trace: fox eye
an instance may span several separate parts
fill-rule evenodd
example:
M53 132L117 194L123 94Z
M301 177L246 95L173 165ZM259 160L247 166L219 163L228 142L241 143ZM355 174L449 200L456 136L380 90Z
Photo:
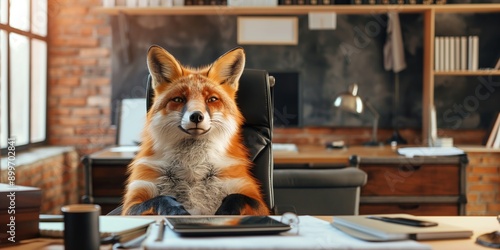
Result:
M183 98L179 97L175 97L171 99L172 101L178 103L182 103L184 101Z
M211 97L206 101L209 103L217 101L218 99L219 98L213 96Z

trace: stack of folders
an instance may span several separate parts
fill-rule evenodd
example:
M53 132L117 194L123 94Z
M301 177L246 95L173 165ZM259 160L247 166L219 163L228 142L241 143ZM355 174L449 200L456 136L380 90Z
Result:
M395 241L406 240L410 239L415 240L427 240L448 239L469 238L474 234L471 230L441 223L437 224L436 226L420 227L406 225L383 221L375 218L385 217L392 218L396 218L419 219L417 217L406 214L392 214L390 215L385 215L375 216L371 215L361 216L334 216L332 224L334 227L352 236L363 240L376 242Z
M473 71L478 70L479 60L479 36L437 36L435 39L435 59L434 63L436 71Z

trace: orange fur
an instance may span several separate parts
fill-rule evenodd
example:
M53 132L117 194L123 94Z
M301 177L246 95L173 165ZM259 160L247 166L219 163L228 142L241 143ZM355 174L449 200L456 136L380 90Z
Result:
M161 130L156 131L156 126L162 126L157 124L159 118L162 122L170 116L177 113L183 115L186 110L200 110L210 115L217 113L222 114L223 120L234 121L237 130L230 137L222 158L236 161L233 165L223 166L217 171L217 177L224 183L233 183L229 180L239 180L241 184L231 184L232 193L243 194L258 202L257 208L246 205L239 210L242 215L268 215L269 211L262 197L259 183L250 173L251 163L248 159L248 150L243 146L240 130L244 120L235 102L238 81L244 66L244 53L242 49L235 49L222 56L211 65L198 69L181 66L172 55L159 47L153 45L148 52L148 67L152 76L155 95L152 107L147 114L147 119L142 136L142 142L140 150L128 169L129 175L126 192L124 198L123 214L128 214L132 207L155 197L162 190L158 183L166 176L161 165L154 165L164 157L171 157L172 151L161 151L169 145L171 138L164 138ZM206 129L202 127L203 123L197 124L195 128L181 128L182 123L175 132L169 132L171 136L187 136L183 133L193 133L194 138L211 135L213 126ZM145 210L142 214L152 214L156 212L153 208ZM229 160L221 160L223 165Z

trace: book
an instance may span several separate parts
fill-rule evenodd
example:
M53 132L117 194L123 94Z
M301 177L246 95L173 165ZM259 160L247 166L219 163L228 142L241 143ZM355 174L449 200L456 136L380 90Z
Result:
M435 42L434 40L435 45L434 58L434 69L435 71L439 71L441 70L440 65L440 50L441 52L440 43L439 41L440 39L439 37L435 37Z
M454 49L455 57L455 70L459 71L460 69L461 71L461 57L460 53L461 49L460 44L460 37L453 37L455 45Z
M460 36L460 43L461 49L460 53L461 57L460 62L461 60L461 65L460 69L465 71L466 69L467 71L467 38L466 36L462 36L461 38Z
M120 241L127 241L144 234L146 231L149 225L156 221L152 219L138 218L134 218L122 216L99 216L99 226L101 238L112 236L121 236ZM51 237L62 238L64 235L64 222L40 222L39 227L40 235L43 237Z
M354 237L369 241L377 241L377 242L406 240L410 239L415 240L454 239L465 238L469 238L474 234L471 230L441 223L436 226L426 227L418 227L399 224L379 220L371 219L371 215L366 215L362 216L334 216L332 224L334 227ZM410 219L419 219L418 217L406 214L393 214L389 215L382 215L388 217L400 217Z
M438 131L437 125L437 121L436 110L435 105L431 105L430 113L429 130L430 138L428 138L429 142L429 145L433 145L435 141L437 138L437 129Z
M497 132L496 137L493 143L492 148L494 148L499 149L500 147L500 128L496 130L498 131Z
M444 37L444 48L443 46L444 52L444 71L449 71L450 69L450 38L451 37L448 36Z
M478 64L479 44L479 37L477 36L469 36L468 39L468 70L472 70L473 71L478 70Z
M497 113L496 117L493 120L491 128L489 134L486 144L486 147L489 148L494 148L494 145L496 141L500 141L500 137L498 134L500 130L500 113Z
M455 65L456 60L455 57L455 41L454 37L449 37L449 58L450 62L449 63L449 69L452 71L457 70L456 66Z
M479 66L478 67L479 63L478 59L479 55L479 37L477 36L472 36L472 69L470 70L478 70Z
M472 70L473 68L472 63L473 51L473 47L472 36L468 36L467 39L467 68L468 70Z
M439 60L440 58L439 65L440 71L444 71L445 69L444 63L445 59L445 41L444 37L439 37L440 49L439 54L440 52Z

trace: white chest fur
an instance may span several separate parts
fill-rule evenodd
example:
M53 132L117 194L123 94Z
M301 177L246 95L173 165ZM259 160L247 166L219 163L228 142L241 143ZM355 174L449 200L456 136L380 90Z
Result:
M194 140L191 139L183 141L172 150L165 152L160 159L154 160L157 169L162 173L156 183L158 189L159 195L169 195L175 197L177 201L184 205L187 211L194 215L213 215L220 205L223 198L232 193L237 193L239 188L244 185L243 180L235 179L228 179L220 178L221 171L238 163L236 159L227 157L224 152L218 152L207 140Z

